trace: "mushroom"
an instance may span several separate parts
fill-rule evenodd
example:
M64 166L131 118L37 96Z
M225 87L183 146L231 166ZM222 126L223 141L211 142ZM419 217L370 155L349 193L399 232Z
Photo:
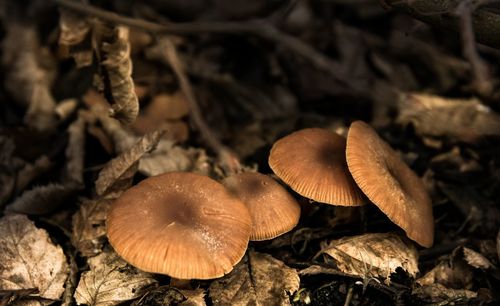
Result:
M364 204L362 193L357 186L348 170L345 157L346 140L341 136L328 130L317 128L310 128L297 131L276 141L273 146L269 158L269 164L276 175L295 191L305 197L315 201L334 205L349 206L358 206Z
M422 181L399 157L397 153L367 124L361 121L354 121L348 132L346 154L347 164L354 179L366 196L388 216L390 220L402 228L406 233L408 237L426 248L433 245L434 225L431 201Z
M107 220L107 234L109 241L118 254L132 265L144 271L163 274L180 279L208 279L220 277L231 271L234 265L241 260L246 250L251 230L251 220L247 207L221 184L205 176L191 173L172 172L145 179L122 194L111 206Z
M289 231L297 225L300 217L300 206L290 193L276 181L269 176L259 173L246 172L234 175L226 178L223 183L230 191L237 195L248 208L252 219L252 231L250 236L250 240L257 241L266 240L274 238Z

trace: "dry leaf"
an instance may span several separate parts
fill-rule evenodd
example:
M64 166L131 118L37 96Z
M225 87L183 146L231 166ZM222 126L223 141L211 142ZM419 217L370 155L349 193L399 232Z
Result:
M406 94L401 96L401 100L399 104L399 114L397 120L400 124L413 124L417 133L423 136L444 137L448 137L452 140L457 140L472 143L477 141L486 136L500 136L500 116L486 106L482 104L476 99L465 100L453 99L448 99L437 96L422 94Z
M114 117L124 124L130 124L134 122L138 115L139 111L139 106L138 99L135 93L133 81L131 77L132 71L132 62L130 56L130 45L128 41L128 28L119 26L115 28L114 34L111 42L103 42L102 48L104 60L101 65L106 69L108 75L110 88L108 88L112 95L113 101L110 101L112 105L110 112L112 117Z
M465 261L474 268L487 270L494 267L493 265L486 257L479 253L466 247L463 248L464 257Z
M66 172L65 175L65 180L69 180L69 182L74 183L78 185L83 185L83 174L85 151L85 120L80 114L77 119L68 127L69 140L68 145L65 152L67 160L65 167Z
M414 289L411 295L416 295L420 299L425 301L429 303L438 303L446 301L446 305L451 305L451 302L455 301L459 301L462 303L477 297L477 293L468 290L462 289L451 289L444 286L436 283L437 284L428 285Z
M33 222L23 215L14 214L3 217L0 221L0 290L37 289L40 297L53 300L58 300L64 291L64 284L68 274L68 267L65 256L61 247L53 244L50 240L49 236L45 230L36 228ZM34 303L30 305L43 304Z
M351 237L348 237L337 240L333 240L323 247L321 252L328 254L343 273L359 276L364 278L377 277L383 278L386 283L390 283L390 274L396 272L396 268L401 268L407 272L410 276L415 277L418 272L418 253L414 245L407 240L395 234L389 233L375 233Z
M76 67L79 68L92 64L92 56L93 56L91 48L86 49L78 48L74 48L82 43L87 36L90 30L90 26L86 19L81 16L63 8L60 8L59 29L60 29L59 44L64 57L71 56L75 59Z
M119 257L116 253L109 251L88 259L90 271L83 272L74 295L76 301L78 305L84 304L97 306L112 305L116 305L126 301L134 299L142 295L145 288L150 285L156 283L149 273L142 272L129 265Z
M95 200L87 200L80 204L80 209L73 215L72 222L72 232L71 241L73 245L83 256L88 257L94 256L102 251L102 248L106 240L105 238L106 230L105 224L106 218L110 205L109 201L105 200Z
M23 168L19 170L16 176L15 181L16 181L15 188L16 193L21 192L35 179L39 176L47 171L52 167L52 163L47 156L43 155L36 159L33 164L25 164Z
M125 179L128 183L135 173L136 168L138 164L137 163L143 155L155 149L163 133L160 131L155 131L155 132L148 134L143 137L133 146L129 150L107 163L107 165L102 169L96 182L96 193L101 196L114 191L118 188L120 190L124 190L119 188L121 184Z
M66 185L64 184L55 183L36 187L35 187L30 190L26 191L20 196L16 198L14 202L10 204L6 207L6 211L13 212L37 215L47 214L53 211L78 191L78 187L71 184Z
M472 287L473 277L473 268L465 262L461 256L452 256L451 258L441 261L430 271L416 281L416 283L423 286L426 285L431 285L437 283L449 288L463 288L468 289ZM453 253L457 253L455 250Z
M210 296L215 305L290 305L290 296L299 288L300 280L296 270L288 267L282 262L267 254L250 251L234 269L232 272L220 279L215 280L210 287Z
M39 63L39 59L45 54L39 45L37 31L35 27L31 25L22 25L18 23L9 23L3 43L2 63L6 67L5 84L7 90L17 102L28 108L23 121L29 126L41 131L53 130L56 124L55 111L56 104L50 90L54 76L50 74L56 70L48 71Z
M195 306L205 306L204 295L205 297L205 291L201 289L191 290L183 290L176 288L172 286L162 286L149 291L140 299L132 303L132 305L137 306L164 305L172 305Z
M139 171L145 175L152 176L168 172L179 171L189 171L193 168L194 162L194 157L198 150L194 149L189 149L187 150L177 146L173 146L173 143L162 139L159 143L157 149L147 156L140 160L139 165Z
M145 115L152 120L157 121L162 121L175 119L179 119L189 114L189 108L188 103L185 96L182 92L183 91L179 91L172 95L164 94L160 94L154 97L149 105L145 108Z

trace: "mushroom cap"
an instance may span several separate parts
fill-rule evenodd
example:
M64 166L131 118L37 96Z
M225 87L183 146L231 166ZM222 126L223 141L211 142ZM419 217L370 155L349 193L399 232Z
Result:
M237 195L240 199L248 208L252 221L252 231L250 236L250 240L257 241L266 240L274 238L289 231L296 226L299 220L301 210L299 204L287 190L276 181L270 177L266 175L258 173L247 172L234 175L226 178L223 183L230 191Z
M351 126L348 133L347 141L346 156L349 169L355 181L368 198L372 202L396 224L404 230L409 238L426 247L433 246L434 224L431 200L422 181L400 158L396 152L367 124L361 121L354 121Z
M246 250L251 230L251 220L248 210L244 204L227 190L223 185L205 176L191 173L172 172L146 179L122 194L112 205L107 218L107 233L110 243L119 255L132 265L144 271L163 274L180 279L207 279L220 277L231 271L234 265L241 260Z
M273 144L269 158L269 164L275 174L295 191L305 197L315 201L334 205L349 206L358 206L364 204L363 195L357 186L348 170L345 155L346 139L333 132L318 128L310 128L297 131L280 139Z

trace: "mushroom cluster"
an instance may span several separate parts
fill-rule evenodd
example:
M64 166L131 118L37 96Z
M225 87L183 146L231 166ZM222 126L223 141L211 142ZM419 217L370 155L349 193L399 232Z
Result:
M434 224L431 200L421 180L399 157L397 153L367 124L361 121L354 121L348 130L347 140L333 132L316 128L300 130L282 138L273 145L269 158L269 164L276 175L300 195L318 202L334 205L353 206L365 204L365 196L383 212L397 225L405 231L408 237L424 247L433 246Z
M192 173L182 172L172 172L148 178L123 193L112 205L107 218L107 235L110 243L118 254L129 263L144 271L168 275L177 279L208 279L220 277L230 272L241 259L246 251L249 240L264 240L273 238L290 230L297 224L300 216L300 206L292 196L275 180L265 175L257 173L244 173L226 178L222 184L208 177Z

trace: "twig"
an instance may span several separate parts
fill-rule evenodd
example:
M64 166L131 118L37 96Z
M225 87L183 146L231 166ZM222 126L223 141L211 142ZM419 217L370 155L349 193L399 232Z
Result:
M348 291L345 302L344 301L344 306L349 306L351 302L353 295L353 286L350 286L348 290Z
M79 2L70 0L53 0L58 4L63 7L74 11L81 14L94 16L112 23L121 24L157 34L181 34L185 35L190 34L216 33L233 34L246 34L253 35L272 42L279 46L285 47L305 59L315 67L331 75L336 81L358 93L367 93L368 90L350 81L352 77L341 64L321 53L306 43L275 28L272 24L263 20L254 20L239 22L204 22L170 23L167 25L151 22L145 20L124 16L98 8L94 6Z
M165 37L161 37L158 42L159 46L164 53L164 55L172 68L180 84L180 88L186 97L190 110L190 115L194 123L198 129L202 137L210 148L217 154L224 169L228 175L238 172L241 167L238 159L235 154L227 147L222 144L212 130L207 124L204 119L199 108L193 89L189 80L185 73L182 63L177 53L175 46L169 38Z
M462 45L464 56L469 62L471 66L474 87L478 93L484 96L488 96L492 93L493 88L487 67L485 63L478 53L476 47L475 36L472 21L472 4L470 0L464 0L458 6L455 12L459 15L461 32Z

